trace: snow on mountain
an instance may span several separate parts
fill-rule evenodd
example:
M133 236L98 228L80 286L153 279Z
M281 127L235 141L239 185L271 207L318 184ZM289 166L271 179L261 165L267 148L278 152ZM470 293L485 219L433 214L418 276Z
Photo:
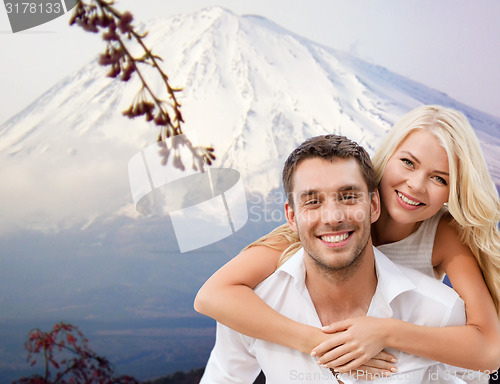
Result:
M495 181L500 186L500 119L480 112L453 100L446 95L384 69L300 37L263 18L256 16L239 16L217 7L190 14L152 21L145 26L149 31L146 43L164 59L164 68L174 86L184 88L179 95L187 134L195 132L201 144L214 145L218 159L215 165L240 170L246 190L266 194L279 186L280 172L284 159L293 148L307 137L327 133L340 133L358 141L372 152L391 125L407 111L421 104L444 104L465 112L478 134ZM56 231L77 226L84 228L98 218L110 219L119 215L136 217L128 185L127 163L134 154L155 140L158 130L141 119L130 121L120 114L131 102L138 88L137 79L126 84L103 77L107 70L94 61L60 82L21 112L0 127L0 177L4 180L0 195L2 201L0 231L28 228L46 231Z

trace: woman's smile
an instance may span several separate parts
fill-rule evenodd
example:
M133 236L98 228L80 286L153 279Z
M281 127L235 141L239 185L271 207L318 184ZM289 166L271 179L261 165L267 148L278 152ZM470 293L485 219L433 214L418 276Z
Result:
M407 136L387 163L379 186L383 205L390 218L401 224L414 224L422 221L432 216L440 210L444 203L448 201L449 193L449 169L447 153L436 136L426 130L415 130Z
M403 208L413 210L417 209L420 207L425 206L425 204L417 199L409 195L404 193L397 190L395 192L397 196L397 200L398 202Z

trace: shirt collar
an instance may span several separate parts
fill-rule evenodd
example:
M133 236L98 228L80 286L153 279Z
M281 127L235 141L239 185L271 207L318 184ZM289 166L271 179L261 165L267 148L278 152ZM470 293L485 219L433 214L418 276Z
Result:
M290 275L294 284L299 287L304 288L305 286L305 281L306 273L304 261L304 251L301 247L297 252L290 257L285 263L278 268L277 273L284 273Z
M391 304L394 299L402 293L417 288L414 284L397 265L388 259L384 254L374 247L375 263L375 267L377 275L377 287L369 309L367 315L377 317L392 317L393 313Z
M374 295L367 315L377 317L392 317L393 311L391 307L392 301L403 292L409 291L417 288L398 266L388 259L384 254L374 247L375 261L375 267L377 275L377 287ZM285 273L291 276L293 283L301 288L305 288L305 273L304 254L303 247L293 255L278 269L277 273Z

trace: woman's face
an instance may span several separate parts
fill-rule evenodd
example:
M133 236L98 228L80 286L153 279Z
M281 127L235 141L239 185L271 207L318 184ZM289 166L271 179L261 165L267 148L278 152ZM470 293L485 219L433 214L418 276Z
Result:
M434 135L426 131L416 130L410 133L387 162L379 187L383 206L392 219L399 223L404 224L420 222L434 215L448 201L449 191L449 167L447 153Z

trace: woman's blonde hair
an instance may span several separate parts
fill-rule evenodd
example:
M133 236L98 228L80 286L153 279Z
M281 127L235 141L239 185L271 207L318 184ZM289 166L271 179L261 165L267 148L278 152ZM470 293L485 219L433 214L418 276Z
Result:
M406 114L395 124L382 143L372 159L378 182L380 182L387 162L407 136L415 130L425 130L435 135L447 152L450 172L450 191L448 203L449 212L455 220L461 241L469 247L477 260L498 313L500 314L500 235L498 225L500 218L500 202L496 189L489 172L477 137L465 116L456 110L436 105L426 105L415 109ZM276 249L282 249L284 244L291 244L282 254L278 266L282 264L300 248L299 236L291 230L287 224L283 224L247 247L263 245Z
M463 114L453 109L435 105L425 105L417 108L404 115L394 126L379 147L372 159L377 176L377 181L380 182L387 162L407 136L415 130L425 130L436 136L447 153L450 173L448 209L450 213L455 220L461 241L469 247L477 260L496 307L498 313L500 313L500 236L498 225L500 218L500 201L481 149L480 144L474 131L467 119Z
M292 230L287 223L286 223L279 226L269 233L263 236L257 240L246 246L243 250L245 250L251 247L261 245L266 246L275 250L283 251L278 263L277 267L279 267L302 247L297 233ZM285 250L283 246L287 246Z

